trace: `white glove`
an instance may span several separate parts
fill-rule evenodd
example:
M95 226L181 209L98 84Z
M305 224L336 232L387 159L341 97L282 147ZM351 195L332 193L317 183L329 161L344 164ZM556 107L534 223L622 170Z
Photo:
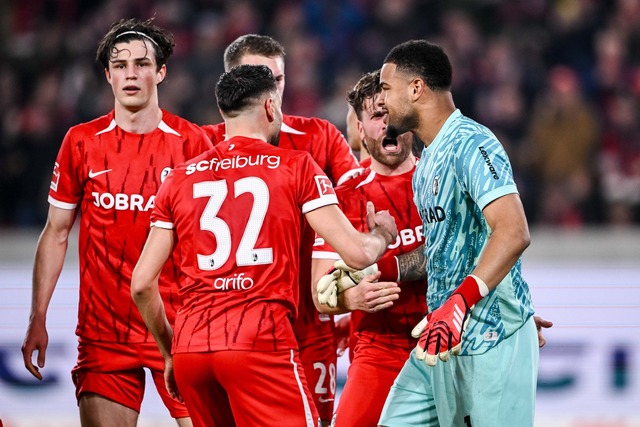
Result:
M355 286L361 282L365 276L374 274L378 272L377 264L373 264L362 270L355 269L349 266L341 260L339 260L334 263L335 268L342 272L338 280L338 293Z
M325 275L321 277L316 286L318 302L334 309L337 305L338 294L357 285L365 276L375 274L378 270L377 265L374 264L362 270L357 270L350 267L342 260L338 260L334 264L335 269L329 272Z
M321 277L316 286L318 302L333 308L337 307L338 280L342 273L340 270L334 269L331 272Z

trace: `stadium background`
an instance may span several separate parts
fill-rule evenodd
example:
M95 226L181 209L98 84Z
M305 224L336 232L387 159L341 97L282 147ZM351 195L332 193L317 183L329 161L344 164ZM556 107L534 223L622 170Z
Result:
M555 322L541 355L537 426L640 426L640 158L640 0L488 0L464 1L404 0L175 1L4 0L0 4L0 418L6 426L78 426L69 370L75 359L74 329L77 303L77 249L72 247L49 314L50 347L45 372L48 383L35 385L23 367L19 349L27 323L30 298L30 270L35 244L46 215L46 197L53 161L67 128L106 113L113 107L113 95L94 59L96 44L111 22L124 17L156 17L157 22L175 33L178 48L168 64L168 80L160 87L160 106L199 124L219 122L212 89L222 70L222 50L241 33L264 33L276 37L287 49L284 112L327 118L343 130L346 112L345 91L365 72L378 67L391 46L411 38L426 38L443 44L454 64L454 100L463 113L493 128L511 157L534 240L524 259L525 278L530 282L539 314ZM150 392L141 417L141 425L171 425ZM340 380L344 381L346 363L341 359Z

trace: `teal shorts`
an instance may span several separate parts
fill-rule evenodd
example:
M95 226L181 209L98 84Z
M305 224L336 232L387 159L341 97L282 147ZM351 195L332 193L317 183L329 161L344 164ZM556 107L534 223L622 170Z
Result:
M390 427L420 426L437 427L531 427L534 423L535 401L539 354L536 328L532 316L518 331L485 353L477 355L452 357L446 363L439 360L435 367L430 367L415 357L414 349L392 386L383 409L379 425Z

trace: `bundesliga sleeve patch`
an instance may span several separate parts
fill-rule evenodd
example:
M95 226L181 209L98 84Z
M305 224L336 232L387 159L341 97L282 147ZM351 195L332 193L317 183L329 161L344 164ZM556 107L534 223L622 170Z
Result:
M315 180L318 191L320 196L331 195L336 195L332 184L329 178L325 176L315 176Z
M60 177L59 163L55 161L54 169L53 169L50 187L52 190L57 192L58 185Z

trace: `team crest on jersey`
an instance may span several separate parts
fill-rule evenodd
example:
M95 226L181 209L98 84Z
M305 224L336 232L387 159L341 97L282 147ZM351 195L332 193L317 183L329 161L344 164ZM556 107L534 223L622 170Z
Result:
M164 181L171 171L172 170L170 167L166 167L162 170L160 178L161 179L161 183L164 182Z
M439 189L439 177L437 174L434 178L433 184L432 187L432 191L434 196L437 196Z
M57 189L60 177L59 163L55 161L54 168L52 174L52 178L51 180L50 187L52 190L57 192Z
M335 192L332 184L328 177L324 176L315 176L315 179L318 190L320 195L323 196L331 194L335 194Z

